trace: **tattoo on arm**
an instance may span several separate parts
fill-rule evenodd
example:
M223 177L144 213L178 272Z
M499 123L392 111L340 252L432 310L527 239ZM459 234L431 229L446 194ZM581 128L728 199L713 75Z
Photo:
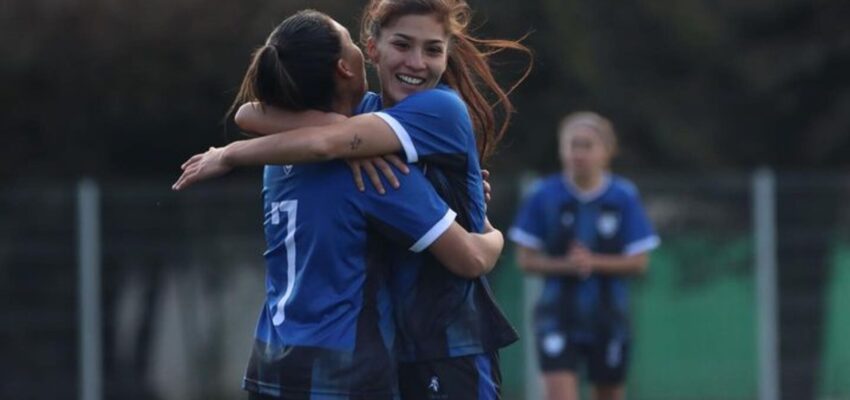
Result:
M355 134L354 138L351 140L350 144L350 148L352 151L358 149L362 143L362 140L359 135Z

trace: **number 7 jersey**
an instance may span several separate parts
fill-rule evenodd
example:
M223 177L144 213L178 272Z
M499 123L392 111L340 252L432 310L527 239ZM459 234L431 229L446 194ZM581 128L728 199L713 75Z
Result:
M308 394L318 395L363 396L376 399L391 398L396 394L397 380L395 372L395 336L390 297L386 289L384 250L390 246L418 252L426 248L452 224L456 215L436 194L418 168L413 167L409 175L399 175L401 187L379 196L371 186L363 194L356 189L348 167L342 160L322 163L265 167L263 196L265 213L264 224L267 248L264 254L267 263L266 298L256 330L254 350L243 383L247 390L273 396L284 397Z

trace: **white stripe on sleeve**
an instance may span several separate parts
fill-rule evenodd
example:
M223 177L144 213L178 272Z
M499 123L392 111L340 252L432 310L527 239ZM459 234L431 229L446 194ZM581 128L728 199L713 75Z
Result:
M653 235L643 239L630 243L626 245L624 251L624 255L628 256L637 254L652 250L660 245L660 239L657 235Z
M450 227L456 218L456 214L453 210L448 209L445 215L423 236L408 249L414 252L420 252L426 249Z
M514 227L509 230L508 235L509 238L516 243L529 248L537 250L543 249L544 245L543 241L539 238L517 227Z
M406 156L408 163L414 163L418 161L418 154L410 136L404 127L395 118L384 112L375 112L374 114L386 122L391 128L401 143Z

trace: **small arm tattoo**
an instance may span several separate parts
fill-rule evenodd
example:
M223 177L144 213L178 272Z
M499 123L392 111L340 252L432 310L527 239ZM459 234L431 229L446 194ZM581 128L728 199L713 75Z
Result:
M355 134L354 138L351 140L350 144L350 148L351 150L355 150L359 148L362 143L362 140L359 135Z

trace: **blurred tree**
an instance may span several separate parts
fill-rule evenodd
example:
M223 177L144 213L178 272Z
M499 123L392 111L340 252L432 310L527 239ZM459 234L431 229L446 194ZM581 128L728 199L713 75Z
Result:
M784 169L845 166L843 154L850 146L850 76L843 72L850 69L850 4L845 2L792 0L751 2L691 0L636 1L626 4L609 0L533 0L529 2L472 1L480 34L515 38L533 30L527 42L536 50L536 72L514 95L520 109L499 165L552 169L556 160L539 157L539 149L554 145L554 127L560 115L577 108L593 108L611 116L623 133L626 151L620 162L627 167L704 169L746 167L767 163ZM307 1L270 2L229 0L212 6L199 0L117 2L104 0L43 2L5 1L0 19L0 49L5 54L0 69L4 87L0 99L3 112L2 127L7 146L0 150L0 178L37 176L63 177L87 174L114 176L171 174L184 155L226 140L219 124L252 51L276 23L295 10L311 6L329 12L356 32L361 2Z
M842 72L850 67L850 26L843 22L850 12L847 2L775 1L746 2L722 1L641 1L625 4L613 1L572 1L540 0L540 7L506 6L507 1L490 1L481 8L508 9L536 31L529 41L537 53L537 71L517 95L520 112L513 127L514 138L524 137L511 148L511 156L499 162L552 169L556 160L547 162L537 157L540 148L554 148L554 126L562 115L577 108L593 108L611 116L623 134L626 166L685 168L695 170L714 168L746 167L767 164L782 168L808 168L846 166L843 155L850 147L850 76ZM484 28L505 30L504 24L491 24Z
M0 179L65 178L86 174L106 177L151 176L176 173L181 159L212 144L223 144L227 139L220 123L235 93L253 48L260 46L269 32L285 17L298 9L313 7L327 12L346 23L353 24L356 4L329 1L303 1L269 2L254 0L210 3L197 0L112 1L108 0L57 0L45 2L12 1L3 3L0 15L0 50L4 56L0 64L0 107L3 111L0 127L6 144L0 151Z

